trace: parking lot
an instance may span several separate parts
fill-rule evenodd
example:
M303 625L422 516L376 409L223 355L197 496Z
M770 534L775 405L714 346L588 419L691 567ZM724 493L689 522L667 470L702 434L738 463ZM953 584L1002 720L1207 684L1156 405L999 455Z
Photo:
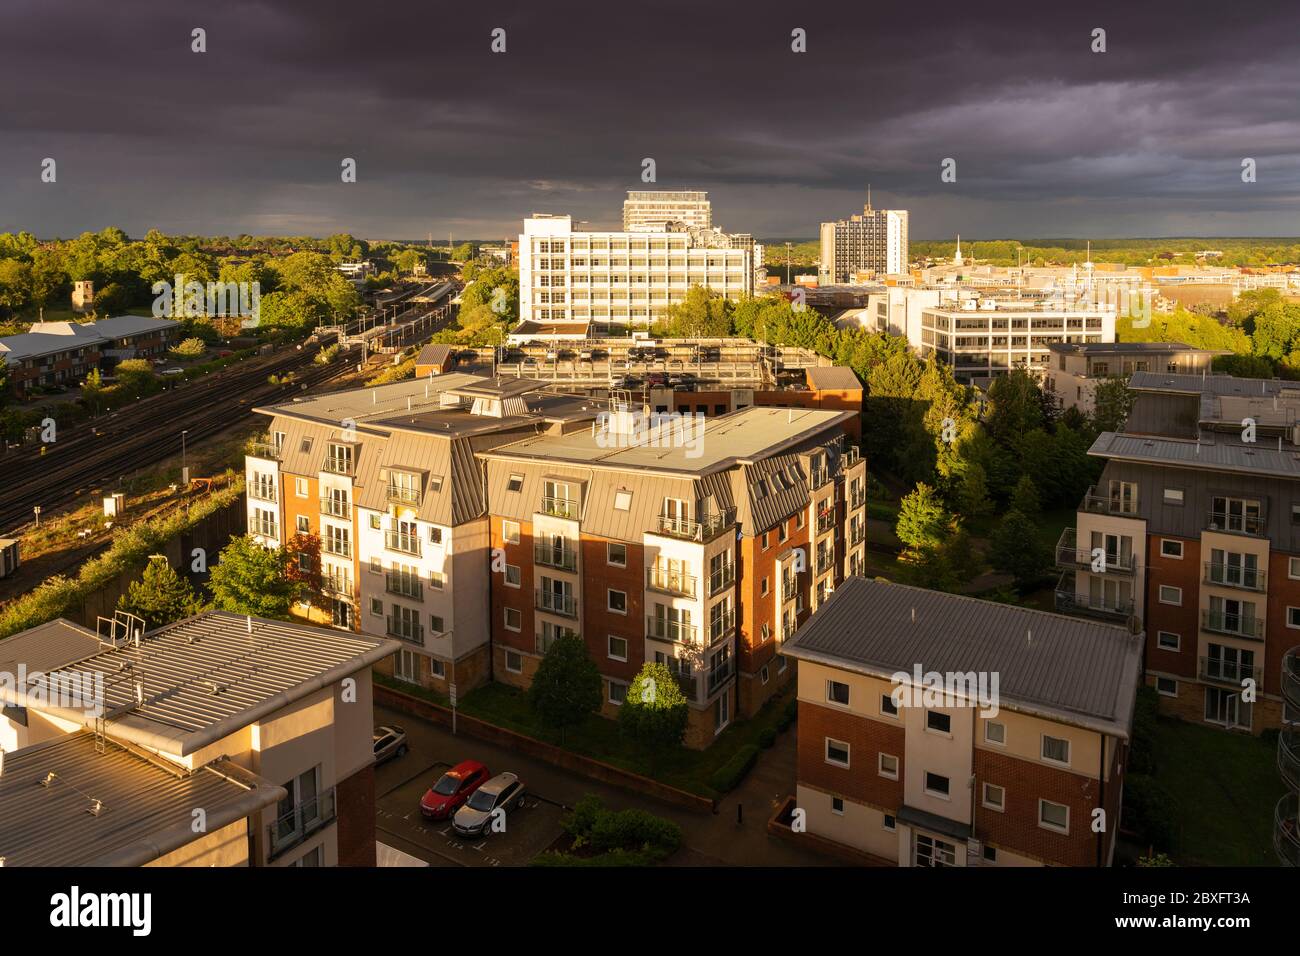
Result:
M523 866L549 847L562 832L561 817L565 808L528 788L528 777L519 773L527 790L523 808L511 809L505 818L505 831L478 838L464 838L453 832L450 819L435 821L425 819L419 805L422 796L446 770L463 759L476 759L473 739L458 738L465 749L456 753L438 753L438 744L420 731L425 728L417 719L399 721L408 734L409 753L376 767L376 840L416 856L434 866ZM493 774L515 768L488 765Z

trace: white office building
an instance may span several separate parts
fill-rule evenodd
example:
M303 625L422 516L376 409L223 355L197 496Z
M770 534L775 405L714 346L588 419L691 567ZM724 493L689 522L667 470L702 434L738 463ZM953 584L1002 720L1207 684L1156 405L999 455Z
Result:
M908 266L908 212L904 210L874 210L868 200L861 215L854 215L846 220L822 223L820 231L820 245L819 284L848 283L856 273L872 273L879 275L906 273Z
M683 301L690 286L701 285L735 301L754 293L756 264L762 263L762 247L746 234L728 234L713 228L644 227L643 231L608 232L575 230L571 216L536 215L526 220L519 242L520 309L522 326L542 330L550 328L585 328L598 335L647 327L670 306Z
M688 228L712 229L711 206L705 191L629 190L623 206L623 230L630 232L672 223L679 223Z

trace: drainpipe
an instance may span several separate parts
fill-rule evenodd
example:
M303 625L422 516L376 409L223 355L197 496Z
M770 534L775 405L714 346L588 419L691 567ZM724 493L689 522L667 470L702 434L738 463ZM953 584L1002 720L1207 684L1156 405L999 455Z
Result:
M1105 779L1106 757L1106 737L1105 733L1099 733L1100 746L1099 765L1099 799L1101 807L1105 810ZM1107 818L1105 830L1097 834L1096 857L1096 864L1099 868L1103 866L1103 847L1105 834L1109 829L1113 822Z

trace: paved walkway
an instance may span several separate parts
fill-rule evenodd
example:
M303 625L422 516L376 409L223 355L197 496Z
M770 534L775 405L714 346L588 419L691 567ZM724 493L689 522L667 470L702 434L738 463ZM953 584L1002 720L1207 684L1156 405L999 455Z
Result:
M413 756L454 764L465 759L480 759L495 772L512 769L524 780L530 792L571 808L586 793L598 794L611 809L639 808L677 822L683 830L683 848L672 860L673 865L702 866L840 866L836 859L786 843L766 834L766 822L782 801L794 791L796 738L793 728L780 735L774 747L765 751L740 787L721 800L716 815L695 813L558 768L542 760L461 733L453 737L450 730L406 713L375 705L375 724L397 723L407 730ZM390 763L388 773L400 776L400 771ZM742 806L743 818L737 823L737 804ZM384 778L377 779L377 790L384 791Z

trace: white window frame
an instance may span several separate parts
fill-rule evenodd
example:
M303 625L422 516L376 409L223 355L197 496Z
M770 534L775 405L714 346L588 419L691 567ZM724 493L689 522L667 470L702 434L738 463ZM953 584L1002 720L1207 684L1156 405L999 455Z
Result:
M1179 652L1181 649L1181 635L1174 632L1159 630L1157 633L1157 648L1164 651ZM1172 647L1167 646L1162 642L1165 637L1173 637L1174 643Z
M986 720L984 724L984 742L1001 747L1006 747L1006 724L1000 721ZM997 740L989 736L989 728L996 725L1002 729L1002 740Z
M1185 551L1184 542L1176 539L1163 538L1161 541L1161 547L1160 554L1162 558L1166 558L1174 560L1183 560ZM1169 554L1165 547L1169 545L1176 545L1178 550L1177 554Z
M842 797L832 796L831 799L831 810L832 814L843 816L844 814L844 801ZM837 810L836 806L837 801L839 805Z
M882 752L878 754L878 775L886 779L895 780L899 779L899 759L896 755L888 754ZM892 772L886 769L885 763L887 759L893 761L894 768Z
M606 683L607 702L612 705L621 707L626 699L627 690L630 685L626 682L607 678ZM623 688L623 700L615 700L613 694L613 689L617 686Z
M828 678L826 681L825 690L826 702L831 705L843 708L849 708L852 697L851 688L848 683ZM842 702L835 699L832 693L833 687L837 685L844 688L846 700Z
M626 616L628 612L628 597L627 592L617 589L611 588L607 588L607 612ZM613 595L620 594L623 598L623 608L620 609L613 606Z
M901 719L901 709L894 704L891 694L880 694L879 710L882 717L888 719L897 721ZM885 710L886 701L895 708L892 712Z
M1037 819L1039 827L1054 833L1068 835L1070 831L1069 823L1070 819L1070 808L1066 805L1039 798L1038 803ZM1063 828L1055 824L1044 820L1043 811L1045 804L1065 809L1066 821Z
M522 673L523 665L522 654L516 650L511 648L506 648L504 654L504 665L507 672L514 673ZM511 667L511 658L512 654L518 663L518 667Z
M1040 757L1042 761L1053 765L1065 767L1071 766L1071 760L1072 742L1067 738L1056 737L1043 732L1040 736ZM1066 755L1064 760L1048 756L1046 752L1048 739L1061 742L1065 744Z
M935 710L927 710L925 728L926 732L952 739L952 716ZM930 725L931 718L936 716L947 718L948 724L948 729L944 730L938 729Z
M1155 688L1158 695L1174 698L1178 698L1178 681L1173 678L1160 675L1157 675L1155 679ZM1161 687L1161 681L1167 681L1173 684L1172 690L1166 690Z
M503 625L506 630L518 633L522 631L522 613L519 609L508 607L503 607ZM512 611L518 616L519 624L515 626L510 625L510 615Z
M519 522L508 519L503 519L501 529L503 542L507 544L519 544L521 539L521 526Z
M622 662L626 662L629 643L627 639L616 635L607 635L607 658ZM614 640L623 642L623 653L621 656L615 653L613 645Z
M1163 605L1180 607L1183 606L1183 588L1172 585L1165 585L1161 584L1158 589L1158 602ZM1166 600L1165 596L1166 590L1177 592L1177 601Z
M923 790L926 795L938 799L947 800L951 800L951 795L952 779L950 777L930 771L924 771L922 779L923 785ZM948 782L948 792L946 793L930 789L929 780L931 776L938 777Z
M627 568L628 553L626 543L618 542L607 542L606 553L607 551L606 560L608 566L624 568ZM623 557L621 562L614 559L613 554L613 548L618 547L623 549Z
M824 758L824 762L832 766L847 769L851 768L851 746L848 742L842 741L828 736L824 738L824 747L823 752ZM832 744L841 745L846 752L846 758L844 762L831 759L830 752Z
M1293 614L1300 615L1300 607L1292 606L1286 606L1286 613L1285 624L1287 628L1296 629L1300 629L1300 620L1293 622Z
M987 782L982 783L981 802L983 807L1001 813L1005 813L1005 803L1006 791L1005 787ZM990 791L996 791L1000 796L998 802L994 802L989 799Z
M516 589L522 588L522 574L520 566L507 563L503 575L503 579L505 586ZM515 574L517 579L513 583L510 578L512 569Z

